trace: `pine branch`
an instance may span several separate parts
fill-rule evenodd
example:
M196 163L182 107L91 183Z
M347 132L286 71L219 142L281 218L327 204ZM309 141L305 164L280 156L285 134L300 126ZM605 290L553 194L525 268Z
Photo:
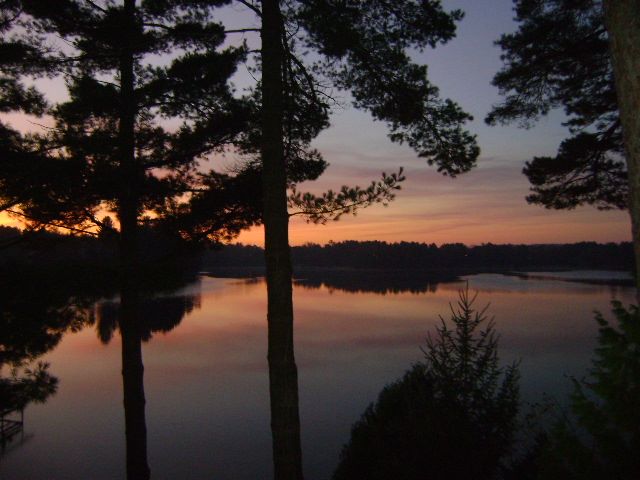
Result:
M401 189L400 183L405 180L402 167L398 172L390 175L383 173L380 181L374 181L366 188L343 186L338 193L330 190L319 196L308 193L301 193L294 189L288 200L289 207L298 209L288 216L303 216L310 222L317 224L325 224L330 220L338 221L343 214L356 214L358 209L365 208L375 203L381 203L385 206L395 198L395 191Z
M262 13L260 9L258 7L251 3L247 1L243 0L238 0L239 3L245 6L254 12L254 13L260 17L262 17Z
M50 222L39 220L23 213L10 209L5 210L11 214L19 216L28 220L36 222L40 225L63 229L73 232L85 234L97 237L98 233L85 229L70 226L51 221Z

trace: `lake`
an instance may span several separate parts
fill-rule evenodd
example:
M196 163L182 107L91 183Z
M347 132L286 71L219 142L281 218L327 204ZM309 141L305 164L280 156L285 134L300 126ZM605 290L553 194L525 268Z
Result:
M438 323L438 315L449 316L449 302L456 302L458 290L466 285L479 292L477 307L488 304L500 335L499 352L503 363L520 361L522 397L529 402L540 400L545 392L563 401L571 386L567 376L585 374L598 333L592 311L610 312L610 300L617 299L626 304L634 302L635 291L632 287L570 282L578 273L552 279L553 272L530 278L495 274L470 275L459 281L440 282L430 281L408 284L381 273L366 273L359 283L302 277L295 284L296 354L299 372L304 467L307 480L330 479L342 445L348 440L351 426L386 383L392 382L422 356L419 346ZM153 479L262 479L271 477L271 461L266 350L266 290L264 280L203 277L178 291L163 294L146 312L151 324L143 347L149 459ZM121 344L112 319L118 304L103 300L92 308L98 322L63 337L56 348L41 358L60 381L57 393L44 404L30 404L25 411L24 436L13 441L0 458L0 479L112 479L125 477L124 415L122 407ZM607 274L598 271L594 278L608 278Z

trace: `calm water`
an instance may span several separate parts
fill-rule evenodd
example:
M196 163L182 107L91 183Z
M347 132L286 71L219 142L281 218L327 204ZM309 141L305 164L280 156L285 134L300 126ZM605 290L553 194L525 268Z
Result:
M205 277L148 308L154 337L142 346L144 355L149 459L153 479L265 479L271 477L271 465L266 352L266 291L264 282ZM371 288L371 279L351 289L343 282L304 281L295 286L297 360L300 373L300 393L305 471L309 480L330 478L342 444L348 440L350 427L385 384L398 378L412 363L421 359L420 344L438 321L438 313L447 316L449 302L455 301L461 282ZM108 344L99 341L95 325L74 333L67 334L53 351L43 357L60 381L58 393L43 405L30 405L25 412L24 441L14 442L0 459L0 479L124 479L124 415L122 409L121 351L117 333ZM490 303L500 337L500 357L505 363L520 359L524 399L537 400L544 391L562 399L569 388L566 374L581 375L588 366L597 331L592 312L596 309L609 312L609 303L614 297L626 303L634 302L634 289L484 274L467 277L470 288L479 290L478 306ZM96 307L96 314L107 325L114 304L104 302ZM102 326L102 337L108 339L108 328Z

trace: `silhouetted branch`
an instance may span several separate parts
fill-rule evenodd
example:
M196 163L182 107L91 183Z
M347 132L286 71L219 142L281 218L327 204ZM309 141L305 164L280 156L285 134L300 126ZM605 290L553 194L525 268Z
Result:
M405 180L402 167L398 172L390 175L383 173L380 181L374 181L366 188L343 186L338 193L330 190L318 197L310 193L301 193L294 189L288 200L288 206L300 209L288 215L291 216L299 215L307 217L307 221L318 224L324 224L329 220L338 220L344 214L356 214L357 209L366 207L374 203L381 203L385 206L395 198L395 191L401 188L399 184Z
M234 29L226 30L225 29L224 34L237 33L260 32L262 30L258 28L245 28L243 29Z
M9 209L6 209L7 212L24 218L39 223L37 224L43 225L50 226L75 232L89 235L98 237L98 233L88 230L74 227L57 223L58 222L48 222L36 219L21 212Z
M85 0L85 2L95 9L99 10L100 12L105 13L107 12L107 10L101 7L91 0Z
M242 0L238 0L239 3L245 6L251 10L257 15L262 18L262 13L260 9L258 7L251 3L247 1Z

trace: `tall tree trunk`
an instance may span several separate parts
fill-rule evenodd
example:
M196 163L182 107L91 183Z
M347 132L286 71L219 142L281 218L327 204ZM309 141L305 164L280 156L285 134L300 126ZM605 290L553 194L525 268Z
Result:
M620 116L622 124L630 190L629 207L632 226L632 234L636 264L636 284L640 302L640 0L604 0L605 22L609 35Z
M119 130L120 164L120 190L118 209L118 214L120 225L120 268L121 314L123 395L125 418L126 446L126 467L128 480L146 480L150 478L147 455L144 382L144 371L139 330L140 311L138 289L139 271L138 228L137 221L139 209L138 172L135 155L135 122L137 111L135 96L135 88L133 44L136 36L136 0L125 0L123 10L122 34L124 40L120 60L120 107Z
M262 0L262 97L263 107L262 130L263 194L264 206L263 213L268 300L268 353L273 449L274 475L276 480L302 480L302 456L301 452L297 370L294 354L292 286L292 270L288 234L288 220L285 164L283 150L283 89L282 72L284 55L282 41L283 22L278 0Z

